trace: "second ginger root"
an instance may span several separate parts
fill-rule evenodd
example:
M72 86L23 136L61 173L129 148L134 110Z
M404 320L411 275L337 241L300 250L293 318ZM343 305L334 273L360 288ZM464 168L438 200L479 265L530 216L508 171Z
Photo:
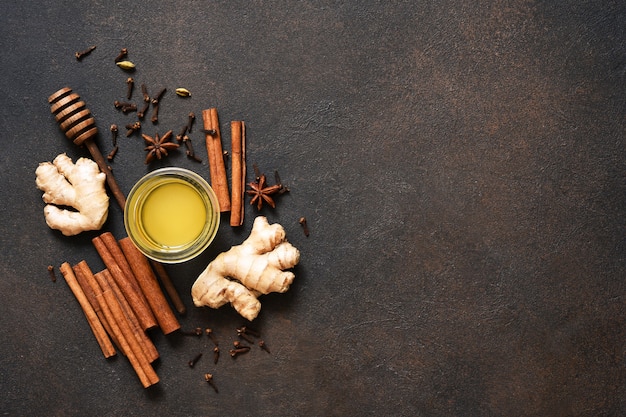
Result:
M199 307L206 306L213 308L218 308L229 302L237 312L245 318L251 321L258 316L261 306L257 296L273 292L286 292L296 276L292 272L284 270L294 267L299 261L300 254L297 248L286 241L284 228L279 224L270 225L264 216L259 216L255 219L250 236L240 245L234 247L216 257L199 276L192 287L191 291L194 304Z

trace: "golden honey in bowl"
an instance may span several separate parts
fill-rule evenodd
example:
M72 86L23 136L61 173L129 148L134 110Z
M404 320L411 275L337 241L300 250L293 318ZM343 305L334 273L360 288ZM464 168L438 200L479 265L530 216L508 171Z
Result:
M180 168L163 168L149 173L137 182L131 191L127 200L124 218L127 232L133 242L146 256L159 261L169 263L183 262L200 254L211 242L217 232L220 214L215 193L202 177L191 171Z

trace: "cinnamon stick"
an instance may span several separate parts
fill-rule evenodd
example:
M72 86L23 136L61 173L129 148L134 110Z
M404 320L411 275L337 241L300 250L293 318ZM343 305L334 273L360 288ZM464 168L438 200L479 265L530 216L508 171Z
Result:
M202 110L203 121L205 133L205 142L208 156L211 181L211 185L217 196L220 208L220 212L230 211L230 200L228 186L228 182L222 148L218 114L216 108ZM213 135L207 132L215 132Z
M123 355L126 355L112 331L110 325L107 321L101 306L97 298L97 294L102 292L98 286L94 287L90 282L89 278L92 277L92 272L84 259L77 264L71 267L78 282L101 322L107 333L117 347L121 351Z
M127 357L140 380L144 388L146 388L158 382L159 379L132 333L132 331L115 295L103 275L99 275L95 278L103 291L96 296L101 300L101 304L113 331L127 353Z
M137 317L126 299L120 289L115 282L108 270L105 269L97 273L93 274L95 280L103 279L107 281L117 300L131 329L133 335L139 344L150 364L159 358L159 354L154 344L143 330L140 325Z
M125 275L120 266L109 250L107 246L100 237L96 237L91 240L96 249L113 278L132 307L136 315L143 330L146 330L156 326L157 322L144 297L140 290L133 285L126 274Z
M147 259L136 247L128 237L122 239L118 242L120 247L130 266L156 319L159 326L165 335L180 329L180 325L163 294L156 277Z
M65 262L60 266L60 270L68 285L78 301L86 317L90 327L106 359L116 354L115 350L105 330L79 284L73 271L69 263Z
M180 296L163 265L155 261L150 260L151 265L159 278L161 283L178 313L182 315L186 314L186 308Z
M244 196L246 171L245 158L245 123L242 121L231 121L231 150L232 154L231 161L231 203L230 226L242 226L244 217L244 203L243 205Z

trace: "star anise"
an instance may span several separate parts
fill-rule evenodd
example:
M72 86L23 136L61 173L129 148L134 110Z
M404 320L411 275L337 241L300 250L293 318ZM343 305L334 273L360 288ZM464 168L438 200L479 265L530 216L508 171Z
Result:
M259 177L258 182L252 182L248 184L252 190L247 190L247 194L251 195L253 196L250 203L251 204L257 203L257 209L261 210L264 201L268 204L273 208L275 208L275 202L270 196L277 193L281 190L282 186L278 184L270 186L267 186L266 182L266 178L264 174L261 174Z
M141 134L144 140L148 146L145 149L148 153L145 160L145 164L149 164L155 157L159 160L168 155L168 150L172 150L176 149L180 146L175 143L169 142L172 136L172 130L170 130L161 137L160 138L157 132L153 138L145 134Z

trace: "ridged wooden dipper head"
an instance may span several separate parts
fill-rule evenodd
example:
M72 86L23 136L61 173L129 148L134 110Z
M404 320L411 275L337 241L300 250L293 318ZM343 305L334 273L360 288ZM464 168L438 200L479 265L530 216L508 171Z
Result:
M82 145L84 141L95 137L98 131L93 117L85 104L78 95L72 92L72 89L65 87L52 94L48 99L51 106L51 112L55 115L55 119L59 124L68 139L72 140L77 145Z

